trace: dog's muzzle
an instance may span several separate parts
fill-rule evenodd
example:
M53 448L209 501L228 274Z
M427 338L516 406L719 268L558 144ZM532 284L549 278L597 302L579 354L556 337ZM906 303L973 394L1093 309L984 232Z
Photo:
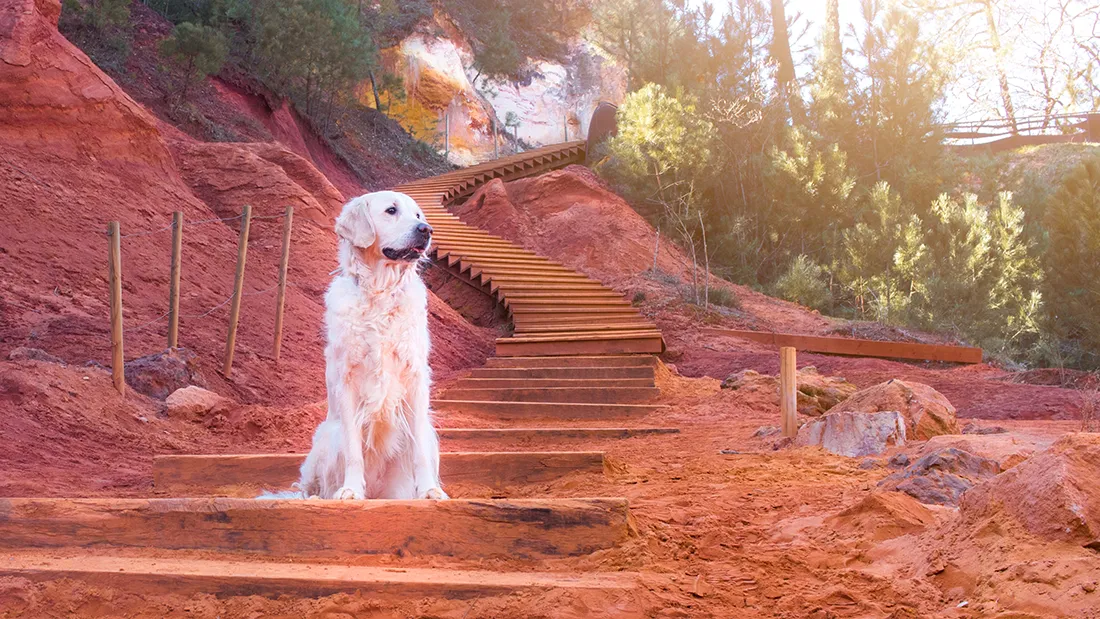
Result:
M425 223L420 223L416 228L413 234L413 243L404 248L383 248L382 252L384 256L391 260L400 261L414 261L420 259L430 244L432 231L432 227Z

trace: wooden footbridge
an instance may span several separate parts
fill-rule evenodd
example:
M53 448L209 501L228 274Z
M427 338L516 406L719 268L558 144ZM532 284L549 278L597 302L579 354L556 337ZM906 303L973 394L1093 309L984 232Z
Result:
M660 410L654 372L664 342L658 329L617 292L561 264L462 222L447 210L492 178L517 179L584 161L583 142L548 147L397 187L418 201L435 231L435 261L502 304L514 325L514 335L496 340L496 355L432 401L441 423L441 477L454 498L447 501L264 501L253 499L261 488L284 488L294 480L303 454L163 455L153 460L153 495L143 498L46 498L0 499L0 575L43 581L71 579L141 595L316 596L359 591L371 599L404 602L426 596L473 599L524 592L560 589L600 594L620 607L640 584L639 574L554 568L563 559L597 553L628 552L621 545L637 533L625 498L486 498L517 494L528 497L558 480L601 479L605 469L601 443L677 431L644 423ZM512 572L495 569L504 558ZM500 451L521 445L532 451ZM589 451L566 450L580 443Z

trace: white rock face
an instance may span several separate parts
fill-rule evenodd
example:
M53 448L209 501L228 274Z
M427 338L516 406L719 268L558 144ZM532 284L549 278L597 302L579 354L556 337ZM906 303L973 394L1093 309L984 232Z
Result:
M850 457L859 457L880 454L890 446L906 444L906 419L897 411L869 413L847 412L830 413L811 421L800 428L794 442L795 446L818 446L835 454Z
M443 16L437 16L433 22L382 53L387 69L403 77L408 101L390 108L390 115L421 139L435 144L442 153L449 127L449 160L460 165L468 165L491 158L494 153L492 127L496 124L501 155L516 152L516 139L532 147L585 138L592 112L601 100L618 104L626 94L626 72L613 61L602 56L598 49L581 38L570 43L568 60L563 64L532 60L533 74L523 83L486 83L483 77L477 79L476 88L472 82L477 76L469 43ZM516 115L518 126L504 127L509 111ZM369 98L369 83L363 90L365 103Z
M191 385L177 390L170 394L166 400L168 417L189 418L202 416L215 409L219 409L228 405L229 400L218 394L196 386Z

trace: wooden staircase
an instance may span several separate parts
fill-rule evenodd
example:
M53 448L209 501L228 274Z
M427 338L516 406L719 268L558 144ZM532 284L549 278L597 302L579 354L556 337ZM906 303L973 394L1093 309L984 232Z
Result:
M408 194L418 202L433 229L434 256L438 265L492 297L503 306L514 325L514 335L497 339L496 354L501 357L630 354L656 354L664 351L663 339L656 326L639 314L623 296L597 281L495 235L466 224L446 209L460 203L481 185L495 178L510 180L584 162L585 142L570 142L520 154L438 176L398 186L395 190Z
M261 489L284 489L296 479L303 454L165 455L153 459L154 497L136 499L0 498L0 575L42 581L73 579L137 594L310 596L359 591L376 600L405 601L428 595L459 599L554 589L583 590L622 602L639 583L639 574L554 569L560 559L615 551L636 533L628 502L622 498L557 498L489 499L462 496L498 496L511 490L543 487L558 480L604 476L603 452L547 450L566 441L616 440L678 431L668 428L623 425L658 412L654 355L665 348L660 332L615 291L562 265L460 221L446 210L492 178L514 179L584 161L584 144L576 142L546 148L397 187L418 201L433 228L436 263L500 302L514 323L514 335L496 340L496 356L454 384L432 402L441 419L461 422L440 430L442 480L454 499L446 501L350 501L256 500ZM494 451L493 445L530 446L533 451ZM506 559L512 571L486 569Z

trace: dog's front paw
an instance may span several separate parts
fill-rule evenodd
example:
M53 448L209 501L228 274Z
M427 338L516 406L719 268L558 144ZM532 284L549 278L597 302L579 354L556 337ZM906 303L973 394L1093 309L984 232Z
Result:
M335 499L340 500L360 500L364 499L363 493L346 486L344 486L337 490L334 496Z
M435 487L430 489L425 492L422 498L430 500L445 500L449 498L447 494L439 487Z

